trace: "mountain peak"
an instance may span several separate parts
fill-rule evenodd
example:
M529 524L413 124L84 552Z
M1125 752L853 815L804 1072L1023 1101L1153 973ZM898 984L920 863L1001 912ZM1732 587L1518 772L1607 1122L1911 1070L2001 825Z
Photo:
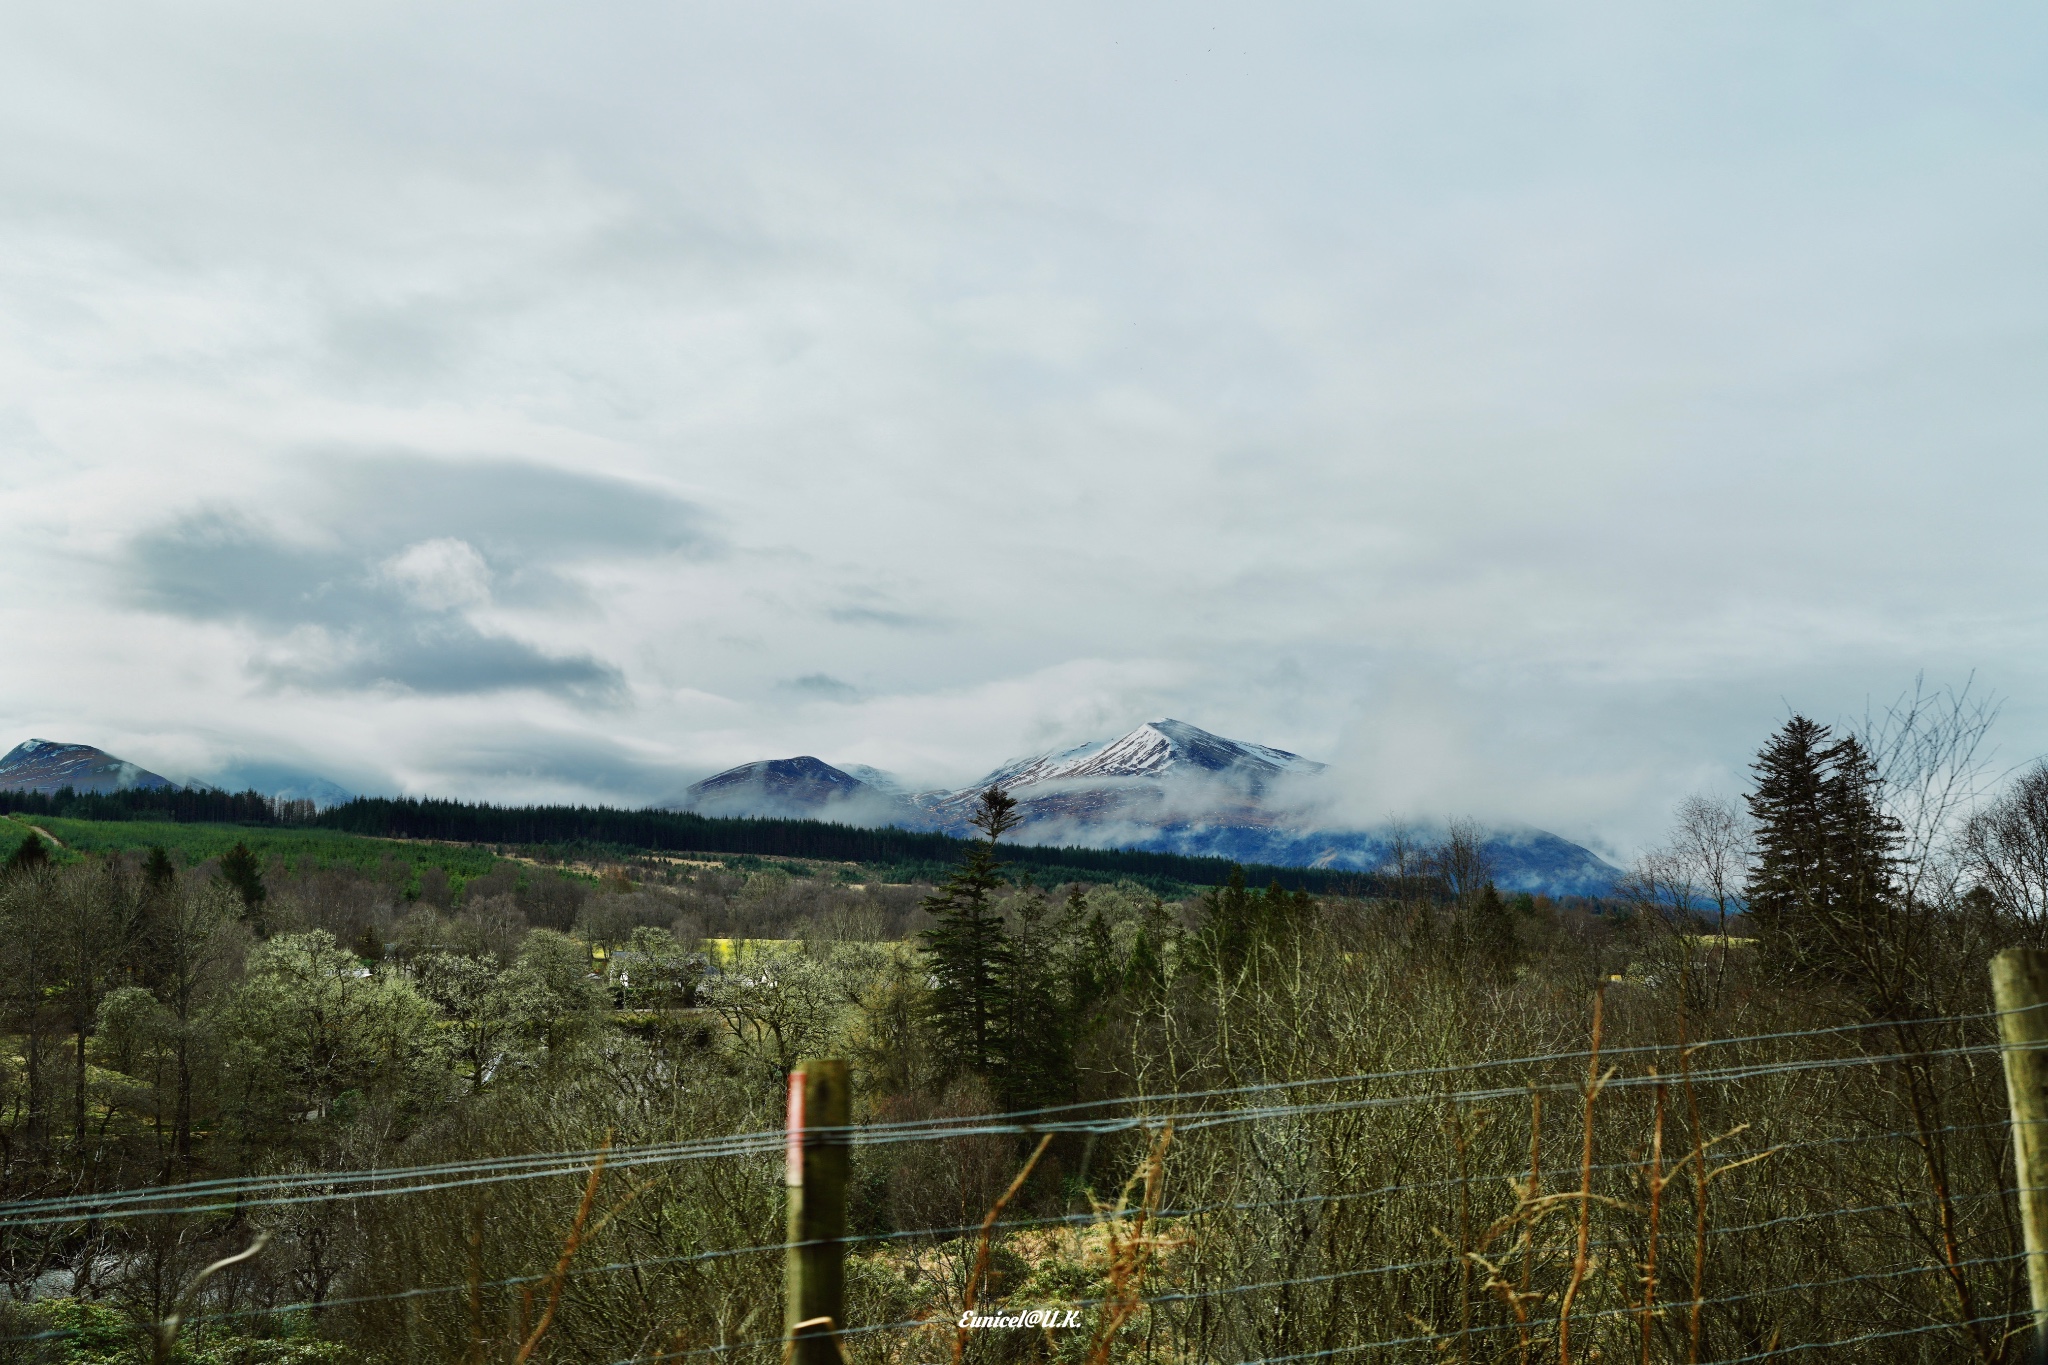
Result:
M1053 762L1049 769L1031 778L1035 781L1117 777L1156 777L1190 771L1243 777L1256 782L1284 774L1309 775L1323 770L1324 765L1283 750L1222 737L1188 723L1164 717L1146 723L1106 745L1084 746L1088 751L1067 762Z
M913 811L897 793L882 790L811 755L757 761L725 770L690 786L675 807L710 816L771 816L785 818L847 819L869 818L881 821L906 818Z
M67 787L79 792L107 792L137 788L165 788L175 785L164 778L92 746L30 738L0 758L0 789L52 793Z

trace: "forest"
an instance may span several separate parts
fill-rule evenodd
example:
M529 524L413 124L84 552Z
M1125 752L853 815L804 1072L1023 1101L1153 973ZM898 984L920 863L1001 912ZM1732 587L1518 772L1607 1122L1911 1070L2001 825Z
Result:
M2002 947L2042 945L2048 914L2048 766L1981 781L1984 716L1960 703L1841 732L1794 716L1762 744L1743 800L1688 799L1612 900L1568 905L1496 890L1476 824L1397 844L1371 883L1327 892L1237 874L1178 898L1134 882L1040 881L1003 840L1015 815L993 790L943 879L869 881L857 863L662 854L553 866L454 846L432 867L397 846L359 862L254 844L86 850L24 834L1 875L0 1351L18 1361L782 1361L783 1122L788 1076L803 1058L844 1058L854 1081L844 1355L849 1362L1434 1360L2019 1361L2028 1300L1986 963ZM960 1317L1058 1309L1057 1327L962 1329Z
M853 826L818 820L716 817L664 810L571 806L507 807L438 799L360 797L320 812L308 801L274 801L253 790L238 794L190 787L81 793L66 789L53 793L0 791L0 813L104 822L208 823L329 830L368 838L440 841L492 846L541 855L629 856L635 852L728 854L856 862L884 871L895 881L939 874L964 854L968 841L937 832ZM1164 894L1182 895L1188 888L1224 884L1234 866L1228 860L1140 850L1021 844L1008 849L1009 860L1029 869L1040 882L1134 880ZM1369 875L1329 869L1255 866L1244 870L1256 880L1322 893L1359 894L1372 880Z

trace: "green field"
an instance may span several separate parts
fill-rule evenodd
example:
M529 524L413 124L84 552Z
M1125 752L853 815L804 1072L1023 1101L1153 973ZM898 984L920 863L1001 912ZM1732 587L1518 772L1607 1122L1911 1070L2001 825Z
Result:
M142 850L161 845L180 866L192 867L218 857L240 841L267 862L277 859L293 874L313 868L346 867L374 873L387 858L411 866L414 875L430 866L443 869L455 886L486 874L503 861L491 849L372 838L321 829L143 821L94 821L18 814L0 819L0 843L9 852L31 825L47 831L65 847L53 851L61 862L79 854Z

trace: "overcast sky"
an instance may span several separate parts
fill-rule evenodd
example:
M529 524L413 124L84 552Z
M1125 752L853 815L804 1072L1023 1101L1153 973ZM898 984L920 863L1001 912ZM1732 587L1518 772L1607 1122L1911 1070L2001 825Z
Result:
M1337 763L1357 811L1531 821L1624 855L1656 836L1680 795L1739 790L1744 763L1789 707L1835 721L1912 684L1977 678L2009 699L1997 737L2007 763L2048 750L2048 44L2039 4L1394 5L492 4L10 6L0 54L0 737L87 741L176 777L267 758L363 789L480 797L655 800L720 766L801 752L955 784L1021 752L1118 733L1159 714Z

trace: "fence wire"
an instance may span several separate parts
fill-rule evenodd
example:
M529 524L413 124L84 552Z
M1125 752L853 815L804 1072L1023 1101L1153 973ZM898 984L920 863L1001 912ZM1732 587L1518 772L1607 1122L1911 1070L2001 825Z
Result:
M1086 1137L1170 1129L1181 1135L1229 1127L1419 1105L1474 1105L1586 1090L1586 1082L1527 1075L1518 1083L1446 1085L1517 1069L1534 1074L1597 1055L1587 1049L1445 1066L1152 1094L988 1115L812 1130L814 1139L866 1149L983 1137L1065 1134ZM0 1206L0 1228L28 1228L418 1195L541 1179L588 1176L601 1160L608 1172L718 1160L759 1160L781 1154L788 1134L764 1130L665 1143L504 1155L425 1165L238 1177L15 1201ZM1683 1072L1610 1074L1597 1084L1601 1093L1653 1086L1719 1088L1763 1078L1986 1057L2003 1049L1993 1042L1691 1066L1692 1056L1745 1046L1976 1025L1999 1017L1988 1012L1945 1018L1788 1031L1689 1042ZM186 1318L194 1326L563 1283L747 1257L780 1256L811 1243L781 1241L578 1265L555 1271L236 1309L199 1310ZM1215 1201L1145 1210L1144 1216L1166 1226L1191 1226L1212 1215L1260 1213L1472 1188L1483 1180L1538 1175L1561 1196L1581 1197L1566 1185L1648 1169L1643 1158L1552 1165L1269 1199ZM1585 1308L1570 1315L1573 1326L1652 1318L1927 1275L1952 1279L2024 1261L2023 1252L1907 1264L1657 1305ZM1393 1275L1441 1273L1470 1253L1452 1250L1444 1255L1142 1295L1147 1312ZM1700 1242L1850 1218L2011 1203L2015 1190L1949 1190L1928 1198L1814 1209L1701 1230ZM1921 1147L1953 1135L1979 1133L2001 1141L2009 1124L2002 1120L1714 1148L1715 1160L1730 1162L1900 1140ZM1092 1211L860 1233L841 1239L850 1247L954 1240L1026 1230L1092 1227L1116 1215ZM1510 1331L1554 1337L1564 1319L1550 1317L1354 1342L1315 1351L1250 1358L1229 1365L1269 1365L1491 1337ZM2015 1323L2021 1315L2011 1311L1777 1346L1763 1353L1719 1358L1705 1365L1739 1365L1819 1350L1854 1350L1882 1340ZM625 1365L782 1348L780 1334L619 1359ZM956 1330L950 1319L930 1316L848 1327L840 1336L858 1340L885 1334ZM1600 1049L1600 1061L1678 1057L1678 1044ZM1598 1238L1583 1249L1598 1255L1638 1245L1634 1238ZM2 1339L15 1346L76 1335L60 1329ZM1100 1310L1121 1300L1088 1297L1060 1304L1063 1309ZM1275 1096L1317 1091L1322 1096L1273 1102Z

